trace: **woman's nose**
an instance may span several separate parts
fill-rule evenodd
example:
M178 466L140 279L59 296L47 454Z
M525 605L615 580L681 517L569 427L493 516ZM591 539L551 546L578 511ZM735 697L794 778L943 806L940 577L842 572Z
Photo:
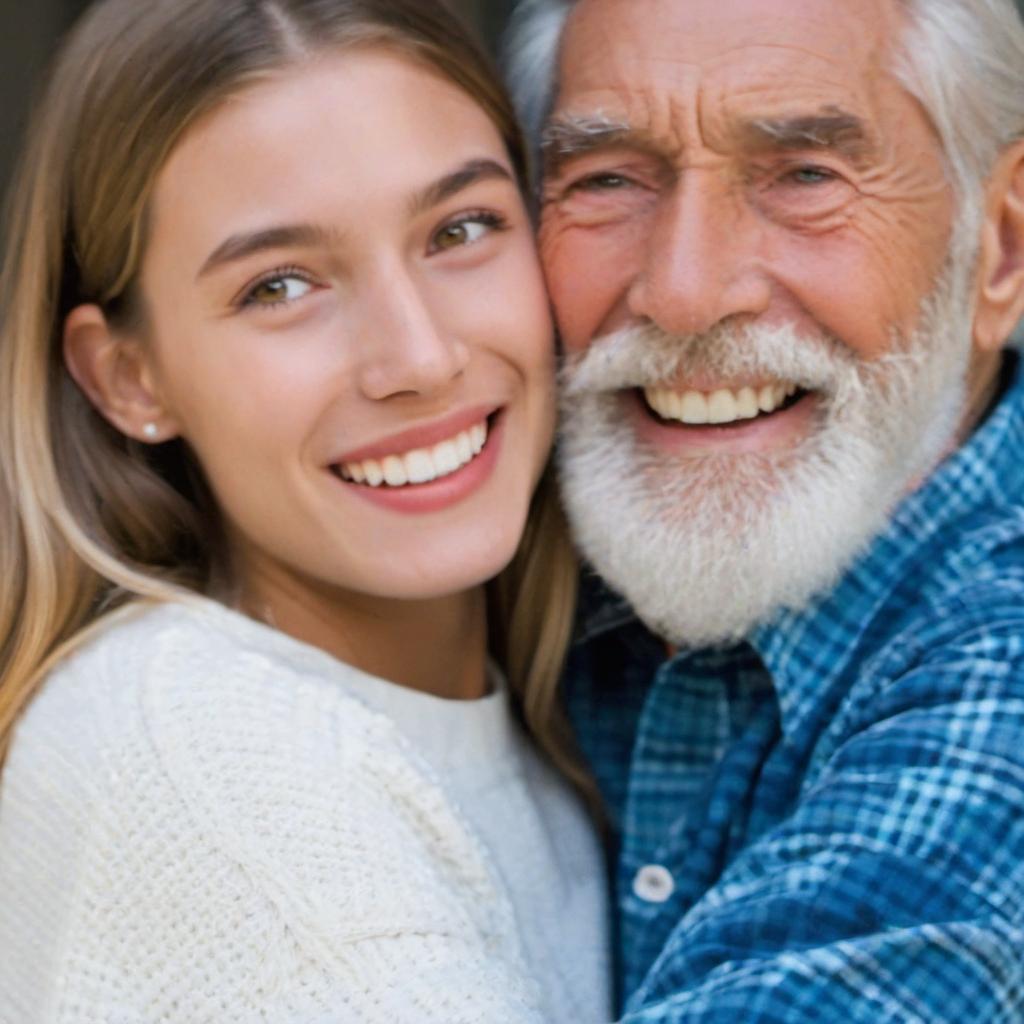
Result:
M381 400L400 394L429 395L443 389L461 376L469 361L469 348L448 327L441 312L431 307L424 285L405 272L389 274L386 281L367 296L366 313L363 319L358 377L361 390L370 399Z

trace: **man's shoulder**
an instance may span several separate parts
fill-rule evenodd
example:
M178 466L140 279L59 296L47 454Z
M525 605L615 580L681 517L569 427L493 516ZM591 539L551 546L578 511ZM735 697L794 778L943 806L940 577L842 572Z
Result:
M998 558L979 565L975 573L961 575L956 585L940 588L899 617L878 642L868 645L854 665L852 682L818 742L815 761L826 761L854 737L862 737L871 729L878 738L898 736L901 744L919 744L923 750L955 734L971 733L973 743L985 745L1008 732L1024 737L1024 545L1019 545L1014 557L1004 565Z
M922 549L918 565L900 582L893 605L902 609L891 617L888 639L876 653L881 659L920 658L982 636L991 644L1007 644L1014 649L1024 633L1024 507L1011 507L972 517L953 524ZM891 608L882 608L881 615L890 615Z

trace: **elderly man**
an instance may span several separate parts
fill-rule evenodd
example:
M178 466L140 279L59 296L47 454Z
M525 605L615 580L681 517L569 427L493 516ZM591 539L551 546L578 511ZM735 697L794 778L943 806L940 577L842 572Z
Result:
M1004 344L1024 308L1024 34L1011 0L530 0L520 13L512 69L528 115L543 120L542 250L566 356L560 466L568 510L582 551L608 585L588 591L568 677L569 707L616 827L622 994L627 1022L1024 1022L1024 380Z

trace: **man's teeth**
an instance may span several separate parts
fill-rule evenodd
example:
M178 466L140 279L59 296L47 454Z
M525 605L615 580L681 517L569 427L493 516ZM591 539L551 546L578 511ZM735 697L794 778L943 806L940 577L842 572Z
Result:
M738 390L720 389L709 393L693 390L678 391L673 389L650 387L644 389L645 398L649 406L663 419L676 420L689 425L714 424L726 424L754 418L763 413L772 413L797 391L797 384L780 383L764 385L760 388L744 387Z
M482 451L488 437L488 426L485 420L454 437L430 448L418 449L402 454L391 455L383 458L344 463L340 467L341 477L346 480L375 487L385 485L393 487L426 483L452 474L470 462Z

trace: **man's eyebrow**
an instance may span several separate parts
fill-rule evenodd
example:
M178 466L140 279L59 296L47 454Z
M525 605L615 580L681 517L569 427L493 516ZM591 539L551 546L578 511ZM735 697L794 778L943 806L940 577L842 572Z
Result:
M510 171L495 160L483 158L469 161L458 169L442 177L415 194L410 201L410 214L415 215L425 212L478 182L488 180L505 180L514 183L514 178Z
M249 232L243 232L230 236L217 247L204 262L197 275L197 280L228 263L235 262L262 251L290 247L325 247L336 243L337 236L334 231L315 224L295 224L274 226Z
M602 114L590 115L578 115L566 114L554 116L548 123L541 134L541 150L545 173L551 174L570 158L626 141L643 143L644 139L626 122L612 119Z
M855 115L839 110L829 110L820 114L773 118L759 118L742 123L740 134L746 144L754 148L793 149L831 149L857 159L867 154L871 148L871 139L865 123ZM650 148L651 143L642 132L625 122L612 119L600 114L591 116L571 115L557 115L551 119L540 137L545 174L553 174L567 159L621 143Z
M754 147L787 150L809 149L834 150L854 158L864 156L870 149L870 137L864 122L854 115L840 111L831 111L820 114L791 117L755 119L744 123L741 133L746 143Z

